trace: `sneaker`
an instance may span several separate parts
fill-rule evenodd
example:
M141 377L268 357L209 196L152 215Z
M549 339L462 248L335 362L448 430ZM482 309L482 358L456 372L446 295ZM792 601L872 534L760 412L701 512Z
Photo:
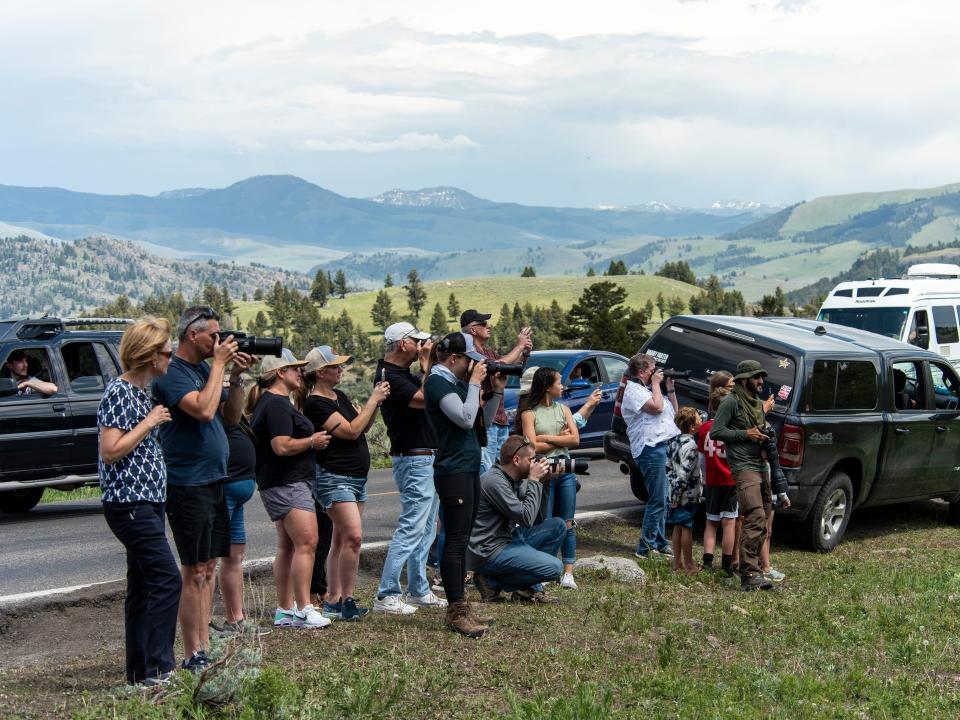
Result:
M422 596L405 595L403 601L410 606L416 607L437 608L446 608L448 605L448 600L437 597L432 591Z
M293 609L287 610L277 607L275 611L275 615L273 623L275 627L289 627L295 625L295 605Z
M492 587L487 577L482 573L476 572L474 576L474 585L480 595L481 602L492 603L504 602L505 598L501 595L501 591Z
M774 583L781 583L785 578L785 574L773 568L769 569L762 574L769 580Z
M196 652L189 658L182 661L181 665L181 669L187 670L194 674L202 672L208 667L210 663L206 656L204 651L201 650Z
M211 620L208 624L208 634L213 637L222 638L228 638L233 636L237 633L232 626L235 624L224 621L222 624L218 624Z
M773 588L773 583L764 576L759 574L745 576L741 582L741 587L743 591L765 590L769 590Z
M335 621L343 619L342 615L343 607L342 602L334 603L330 603L325 601L322 606L322 615L327 618Z
M389 614L400 615L409 615L415 613L417 608L403 601L400 595L388 595L381 598L376 598L373 607L373 611Z
M165 686L171 683L173 672L171 671L166 671L157 676L148 678L142 681L140 685L144 687L152 687Z
M365 607L361 607L357 606L355 599L351 597L346 597L341 604L341 620L348 621L359 620L369 613L369 609Z
M659 554L666 559L673 559L674 553L670 545L666 545L658 550Z
M573 573L564 573L560 581L559 580L559 585L563 588L575 590L579 588L577 585L572 574Z
M262 628L255 624L247 624L244 619L233 622L226 621L219 627L212 622L210 624L210 634L224 639L237 636L263 636L270 634L271 630L267 628Z
M316 611L312 604L308 604L301 609L294 611L294 626L304 628L322 628L330 625L332 621Z

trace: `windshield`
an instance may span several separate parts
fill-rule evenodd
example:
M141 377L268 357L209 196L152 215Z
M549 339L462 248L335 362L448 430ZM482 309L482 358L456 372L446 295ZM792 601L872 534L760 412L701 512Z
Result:
M818 320L864 330L899 340L903 335L904 325L909 314L909 308L903 307L859 307L855 308L845 308L821 309Z
M533 351L527 361L526 367L548 367L562 373L563 369L574 355L543 355ZM520 387L520 378L516 376L509 376L506 387L516 389Z

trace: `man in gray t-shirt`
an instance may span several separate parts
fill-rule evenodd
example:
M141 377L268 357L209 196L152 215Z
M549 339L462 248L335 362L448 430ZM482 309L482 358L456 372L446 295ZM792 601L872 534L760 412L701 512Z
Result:
M57 393L59 387L51 382L43 381L28 374L29 358L24 350L18 349L10 353L5 362L5 367L11 378L17 382L17 394L22 396L34 394L40 394L45 396Z
M535 450L533 444L521 436L510 436L501 446L498 463L482 476L476 517L470 537L467 559L468 569L475 569L474 582L484 602L499 602L501 591L512 591L516 599L534 602L550 602L543 593L542 583L558 579L564 567L556 555L568 529L563 518L550 518L538 523L549 479L547 462L534 460Z

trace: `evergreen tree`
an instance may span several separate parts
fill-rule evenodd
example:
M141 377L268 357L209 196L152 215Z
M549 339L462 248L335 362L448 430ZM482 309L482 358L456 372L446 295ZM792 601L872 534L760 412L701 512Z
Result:
M662 292L659 292L656 298L656 306L658 310L661 322L663 323L666 309L666 302Z
M653 300L648 298L646 302L644 307L644 311L648 318L652 318L654 311L654 305Z
M433 310L430 323L430 332L434 335L444 336L448 334L448 330L447 317L442 307L438 301Z
M250 320L248 324L247 332L253 335L266 335L269 331L269 325L268 320L263 311L258 311L256 317Z
M699 295L690 298L689 302L690 312L694 314L745 315L746 311L746 303L740 291L725 291L721 285L719 279L716 275L711 275L706 281L700 283L701 291Z
M416 268L411 268L407 276L407 284L403 286L407 294L407 303L412 316L415 320L419 319L420 313L426 303L427 298L427 294L423 284L418 275Z
M667 312L670 318L678 315L683 314L686 309L686 303L681 297L671 297L667 303Z
M222 285L220 292L220 304L222 317L232 316L236 308L235 302L233 302L226 285Z
M344 272L342 269L338 269L333 282L333 288L335 293L343 300L348 291L347 280Z
M264 296L263 290L259 287L255 289L253 295L253 299L255 302L259 302L263 300Z
M596 276L596 272L594 268L593 267L589 267L587 273L586 272L586 277L594 277Z
M380 290L377 294L375 301L371 309L371 319L376 329L385 328L391 324L393 316L392 302L390 297L386 290Z
M383 287L386 289L393 287L394 284L392 278L392 276L389 272L384 279L384 283Z
M536 277L536 273L533 267L528 265L524 267L521 273L520 277L526 278L531 277Z
M628 275L628 270L624 261L622 260L611 261L607 270L604 274L606 276L621 276Z
M461 314L461 308L458 300L453 292L451 292L448 299L447 306L448 315L452 319L458 319Z
M310 298L322 308L327 304L331 290L327 274L322 270L318 269L311 286Z
M568 314L568 324L563 333L566 338L575 341L578 347L609 350L629 357L635 353L647 338L645 327L647 319L643 311L629 310L624 305L628 292L614 282L605 281L592 284L586 288Z
M678 261L674 262L666 262L654 275L678 280L690 284L696 284L696 276L686 261Z

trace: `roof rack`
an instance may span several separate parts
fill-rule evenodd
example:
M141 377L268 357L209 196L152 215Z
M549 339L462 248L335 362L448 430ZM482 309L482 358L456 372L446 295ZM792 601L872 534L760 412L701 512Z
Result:
M64 326L95 325L104 325L131 324L135 320L128 318L89 318L80 317L76 318L63 318L61 321Z

